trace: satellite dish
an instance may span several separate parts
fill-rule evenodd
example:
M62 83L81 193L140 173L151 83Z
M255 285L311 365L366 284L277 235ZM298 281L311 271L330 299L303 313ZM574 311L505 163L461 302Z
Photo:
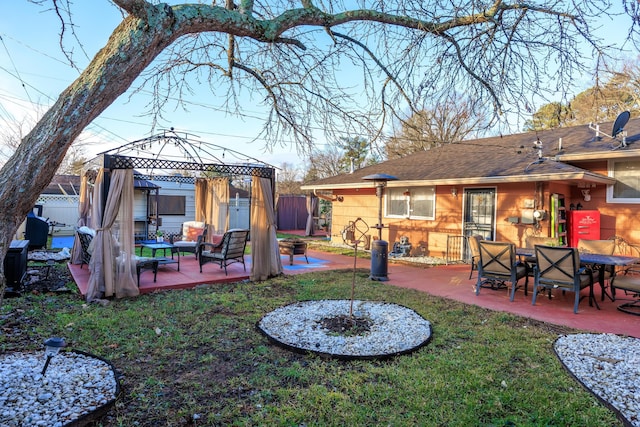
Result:
M630 118L630 112L628 111L624 111L618 115L614 123L612 133L612 137L614 138L623 131L625 125L626 125Z

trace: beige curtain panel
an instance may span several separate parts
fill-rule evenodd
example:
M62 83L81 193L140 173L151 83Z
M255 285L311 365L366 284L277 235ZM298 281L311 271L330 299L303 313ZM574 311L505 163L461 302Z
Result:
M214 188L214 202L212 206L212 217L215 222L212 223L216 225L216 230L218 234L222 234L228 230L229 220L229 178L214 178L212 184Z
M196 220L204 222L209 226L206 240L211 241L212 234L222 234L228 229L229 219L228 211L229 209L229 178L198 178L195 183Z
M318 202L318 198L308 195L306 198L306 206L308 214L305 231L305 236L313 236L315 232L315 227L313 214L315 211Z
M96 230L96 235L92 241L93 251L89 266L90 274L86 299L92 301L105 297L116 296L117 298L140 295L135 278L135 262L133 227L133 170L114 170L111 174L109 193L103 210L100 202L103 194L104 170L101 169L97 177L94 190L92 216Z
M85 299L90 302L95 300L99 300L104 294L104 280L102 256L102 245L97 245L98 232L91 242L92 254L89 266L90 275L88 283L88 287ZM102 208L103 192L104 170L100 169L95 180L92 199L94 202L91 207L91 216L93 220L93 224L96 229L101 229L102 220ZM101 230L99 234L103 234Z
M198 178L195 182L195 220L197 221L204 222L209 228L207 231L207 241L211 242L210 241L210 236L214 233L210 226L211 223L208 221L206 208L207 204L207 199L208 185L206 179Z
M254 176L252 180L251 195L251 248L252 262L250 279L256 281L261 281L282 274L283 270L279 250L276 231L273 192L270 178L260 178Z

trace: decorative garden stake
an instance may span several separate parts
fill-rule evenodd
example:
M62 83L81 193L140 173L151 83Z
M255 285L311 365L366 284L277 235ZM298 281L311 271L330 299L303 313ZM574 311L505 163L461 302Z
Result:
M45 348L46 361L42 371L40 375L45 375L47 369L51 359L59 352L61 348L65 347L66 344L64 338L54 337L48 339L44 342Z
M359 244L363 242L366 234L369 230L369 227L365 221L358 217L355 221L350 221L348 225L343 230L341 234L344 242L348 245L354 247L354 260L352 280L350 311L349 317L353 319L353 305L355 290L355 280L357 257L357 248Z
M287 349L305 353L310 352L345 359L381 359L409 353L427 344L431 338L432 330L430 322L411 309L391 303L376 301L363 301L354 299L356 278L357 254L357 245L367 241L369 226L359 218L351 222L340 232L344 243L354 248L354 261L351 292L351 299L307 301L293 303L275 310L265 315L257 324L259 330L271 340Z

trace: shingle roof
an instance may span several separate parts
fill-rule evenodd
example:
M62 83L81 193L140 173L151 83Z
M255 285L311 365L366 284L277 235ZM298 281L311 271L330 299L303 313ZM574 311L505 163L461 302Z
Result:
M49 184L42 192L42 194L64 194L62 190L69 195L75 195L79 193L80 189L80 176L76 175L54 175L53 179Z
M306 184L303 189L325 189L363 186L362 177L377 173L392 175L398 178L398 183L406 181L421 181L425 184L471 182L483 183L492 182L514 182L534 180L552 180L563 179L584 180L603 183L612 182L611 178L582 169L576 165L581 160L636 156L640 156L640 119L632 119L627 125L626 147L621 147L621 136L615 139L602 135L598 138L595 131L586 125L544 131L492 137L449 144L402 158L390 160L360 169L351 174L343 174ZM599 126L603 132L611 133L613 123L606 123ZM535 144L539 140L542 145L542 159L540 159ZM562 148L558 149L561 137Z

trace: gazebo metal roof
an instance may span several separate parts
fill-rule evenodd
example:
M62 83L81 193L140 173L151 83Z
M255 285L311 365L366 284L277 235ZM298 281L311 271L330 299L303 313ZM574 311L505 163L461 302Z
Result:
M275 179L275 167L252 157L243 154L237 151L198 139L193 135L185 134L180 136L173 128L159 134L134 141L98 154L96 160L104 167L108 169L136 169L173 171L180 170L212 175L235 176L239 175L252 176ZM238 160L233 162L226 162L225 157L230 157Z

